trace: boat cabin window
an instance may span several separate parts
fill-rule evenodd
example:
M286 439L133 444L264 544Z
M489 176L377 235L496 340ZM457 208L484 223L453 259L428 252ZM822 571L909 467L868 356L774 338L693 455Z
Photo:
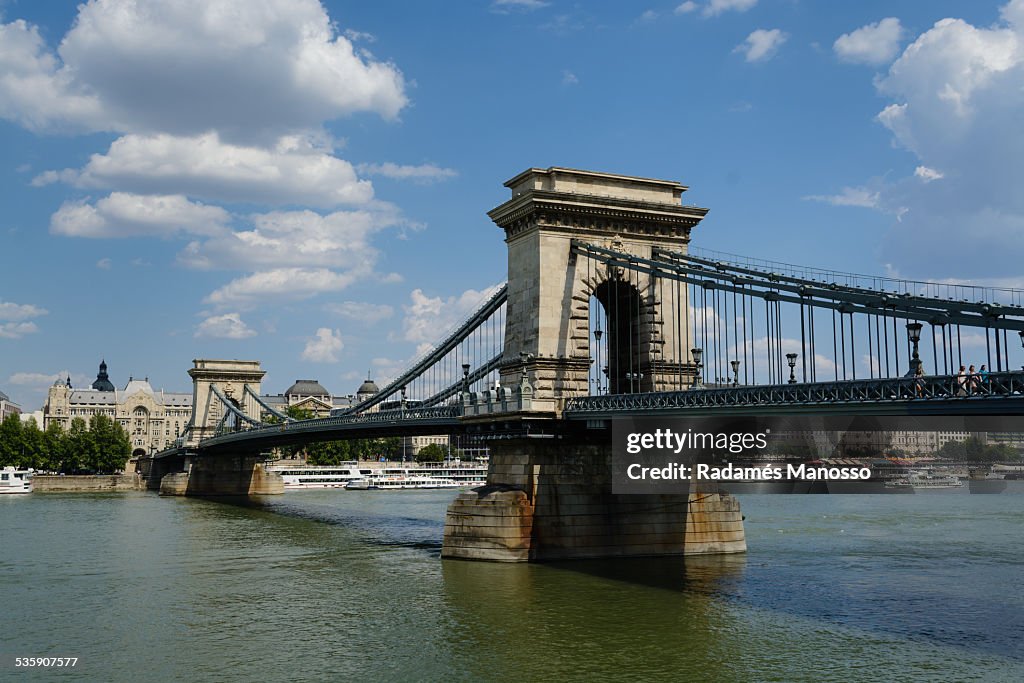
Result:
M9 479L9 475L7 473L3 473L2 476L1 478L0 476L0 480L6 481Z

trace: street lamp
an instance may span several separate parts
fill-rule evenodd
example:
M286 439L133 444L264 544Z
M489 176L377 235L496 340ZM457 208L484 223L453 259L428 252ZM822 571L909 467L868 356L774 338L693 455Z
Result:
M696 366L696 373L695 380L691 387L692 388L702 388L702 383L701 379L702 373L702 359L703 349L699 347L695 347L690 350L693 364Z
M910 363L911 376L915 376L919 374L919 368L922 363L919 356L919 342L921 337L922 323L914 322L906 324L908 338L912 345L912 356Z
M470 363L462 363L463 379L463 392L469 394L469 381L468 379L470 367Z
M597 394L601 394L601 389L600 368L602 367L601 360L601 340L604 332L599 328L594 330L593 334L594 334L596 349L596 366L599 370L597 376Z
M626 377L630 382L630 392L633 393L634 391L634 380L638 386L643 377L644 377L643 373L635 372L627 372Z
M793 384L797 383L795 375L795 369L796 359L798 354L794 353L787 353L786 356L790 370L790 377L788 381L789 384Z
M733 385L734 387L738 386L738 377L740 362L737 358L729 362L733 371Z

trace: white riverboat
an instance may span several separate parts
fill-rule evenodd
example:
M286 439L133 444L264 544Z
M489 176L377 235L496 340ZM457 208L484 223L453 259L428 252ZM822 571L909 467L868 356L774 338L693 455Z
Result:
M434 463L400 467L376 467L369 463L349 461L333 466L268 465L267 471L279 474L284 481L284 489L289 490L316 489L340 489L363 490L370 488L380 489L433 488L465 488L483 485L486 481L487 465L478 463ZM367 480L357 485L348 486L349 482Z
M0 469L0 494L22 494L32 492L32 480L34 469L19 470L11 466Z
M954 476L937 474L930 471L924 472L915 472L910 474L907 481L910 486L916 491L923 490L929 490L959 488L963 488L963 483L959 478Z
M391 490L414 489L442 489L463 488L465 485L454 480L431 476L415 475L409 474L401 475L391 474L387 475L381 474L372 474L363 478L352 480L345 485L346 490Z
M300 489L316 489L335 488L342 489L350 481L361 478L369 474L370 470L366 468L360 469L358 462L348 461L336 466L268 466L267 471L279 474L284 481L284 488L289 490Z

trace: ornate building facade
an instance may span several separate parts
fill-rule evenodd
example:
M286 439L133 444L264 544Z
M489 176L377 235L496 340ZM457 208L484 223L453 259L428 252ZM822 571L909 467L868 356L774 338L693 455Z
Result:
M106 415L119 424L128 434L131 441L133 459L145 454L161 450L171 445L176 438L184 433L192 418L192 392L155 391L146 379L130 378L123 390L117 390L109 378L105 361L100 364L96 381L87 389L74 389L69 379L55 383L49 390L46 403L43 408L43 429L55 421L66 431L74 418L81 418L87 422L94 415Z
M19 405L11 400L7 395L0 391L0 421L12 414L16 415L21 413L21 409Z

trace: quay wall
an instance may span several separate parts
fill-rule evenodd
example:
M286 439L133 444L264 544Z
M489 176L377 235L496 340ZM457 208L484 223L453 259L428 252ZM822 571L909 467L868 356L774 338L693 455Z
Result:
M33 477L33 492L107 492L145 490L145 483L138 473L129 474L97 475L37 475Z

